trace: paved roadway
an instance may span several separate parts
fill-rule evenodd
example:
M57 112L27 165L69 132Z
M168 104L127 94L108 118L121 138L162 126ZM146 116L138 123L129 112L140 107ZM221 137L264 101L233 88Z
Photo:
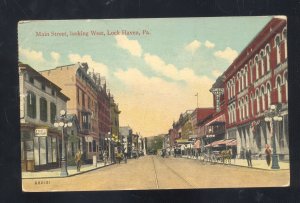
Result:
M127 164L122 163L102 168L96 170L71 177L63 178L33 179L27 179L23 180L23 190L26 191L80 191L103 190L132 190L155 189L179 189L202 188L221 188L254 187L264 187L289 186L289 170L272 171L253 169L243 167L214 164L203 164L196 160L180 158L163 158L156 156L145 156L138 159L128 160Z

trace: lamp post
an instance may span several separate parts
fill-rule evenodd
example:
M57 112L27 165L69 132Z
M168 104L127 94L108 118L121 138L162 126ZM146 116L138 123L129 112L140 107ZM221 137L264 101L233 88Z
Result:
M282 117L280 115L281 108L281 104L276 104L278 105L272 105L270 106L270 110L267 112L264 120L267 122L270 122L270 126L271 124L273 129L272 132L272 141L273 149L272 160L272 164L271 168L274 169L280 169L280 167L278 161L278 155L276 149L276 137L274 136L278 135L279 137L279 127L278 123L282 121ZM275 130L276 128L276 132L275 134Z
M61 128L62 138L62 146L61 163L61 171L60 176L68 176L67 166L66 159L65 145L64 134L64 128L71 127L72 127L72 123L70 119L68 117L67 119L66 111L61 109L60 114L56 119L54 125L57 128Z
M112 133L108 132L108 136L110 136L104 139L108 142L108 144L109 156L110 162L112 162L111 151L111 145L110 140L111 142L110 134Z

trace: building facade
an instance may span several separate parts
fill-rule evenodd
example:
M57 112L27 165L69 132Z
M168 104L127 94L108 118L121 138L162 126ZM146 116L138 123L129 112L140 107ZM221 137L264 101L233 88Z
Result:
M41 75L41 74L28 65L19 63L20 108L21 139L21 157L22 171L34 171L58 167L60 166L61 150L61 131L60 131L54 127L55 118L60 110L65 110L67 107L67 102L69 99L66 95L61 92L61 88Z
M274 17L256 36L240 54L228 68L224 74L225 78L225 91L226 119L228 121L226 125L227 130L226 134L227 138L237 139L237 150L240 155L244 152L246 148L250 148L254 154L264 154L266 144L273 146L272 140L272 124L264 120L272 104L280 107L281 115L283 121L277 123L278 129L273 129L276 130L275 139L276 146L280 159L288 159L289 153L288 146L289 142L288 135L288 85L287 42L287 24L286 19Z
M99 157L99 135L99 126L98 113L99 109L98 100L98 95L100 87L100 76L88 71L89 68L87 63L78 63L69 65L57 67L53 69L43 71L39 72L45 77L51 81L57 84L62 88L62 92L70 98L67 104L67 109L68 113L76 115L79 125L80 125L79 134L81 138L83 153L83 160L86 162L91 162L94 156Z

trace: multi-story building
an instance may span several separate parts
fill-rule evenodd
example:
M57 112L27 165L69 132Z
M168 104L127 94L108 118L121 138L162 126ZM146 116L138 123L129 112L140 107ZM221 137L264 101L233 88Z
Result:
M132 142L132 129L128 126L123 126L119 127L120 138L121 137L122 137L122 141L125 152L128 152L126 153L131 154Z
M99 76L98 76L93 73L88 73L89 68L87 63L77 63L74 64L57 67L53 69L42 71L40 73L49 80L58 85L62 88L62 92L70 98L67 104L67 109L68 113L73 114L77 116L79 125L80 125L79 134L81 138L83 153L83 159L87 162L91 162L94 156L99 157L99 129L98 112L99 108L98 103L98 97L100 80Z
M224 73L225 79L225 91L226 118L227 138L232 138L237 140L238 153L243 152L246 148L250 148L253 153L264 154L265 144L273 145L271 141L272 133L272 124L264 120L272 104L280 108L283 121L277 123L278 129L273 129L275 132L275 145L280 158L288 158L289 151L288 148L289 141L288 134L288 90L287 37L287 23L285 18L273 17L267 24L244 49L228 68Z
M99 75L98 74L98 78L100 78L99 86L98 99L97 98L98 104L98 120L100 141L100 145L102 149L105 149L106 145L105 142L105 138L108 138L111 131L111 127L110 108L110 94L106 88L106 83L105 78L101 77L101 79Z
M110 93L110 116L111 130L111 134L114 135L119 139L121 139L119 135L119 114L122 112L120 111L119 110L118 105L115 103L114 98Z
M68 98L66 95L61 92L61 88L43 76L28 65L19 63L19 70L20 100L20 113L21 135L21 153L22 171L31 171L47 169L55 167L59 167L61 154L61 131L54 127L54 123L57 115L60 110L66 110Z

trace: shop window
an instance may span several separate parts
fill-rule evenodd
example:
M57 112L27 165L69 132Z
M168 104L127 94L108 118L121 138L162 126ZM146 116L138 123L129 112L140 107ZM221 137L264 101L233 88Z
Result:
M35 94L31 92L27 92L27 115L31 118L36 118L36 98Z
M46 122L47 120L47 102L45 98L40 98L40 120Z
M93 152L96 152L96 141L94 139L92 143L93 145Z

